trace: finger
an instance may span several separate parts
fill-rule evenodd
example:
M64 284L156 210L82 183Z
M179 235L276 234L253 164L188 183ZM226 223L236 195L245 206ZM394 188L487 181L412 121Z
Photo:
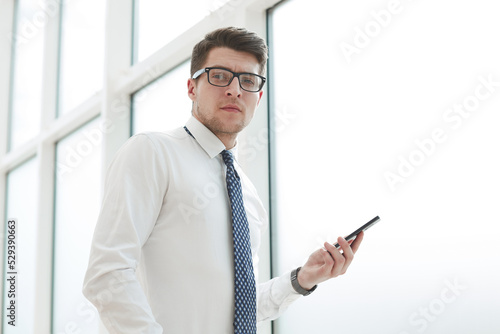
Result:
M323 268L329 273L334 265L334 259L330 252L329 251L325 249L324 251L323 249L321 254L322 254L324 262L324 266Z
M318 284L330 278L331 274L331 269L334 265L334 260L330 253L325 249L320 249L318 254L322 260L320 266L318 261L317 265L309 266L313 269L310 269L313 275L313 280ZM308 266L307 262L303 267L303 271Z
M340 237L339 236L337 240L343 252L343 257L344 255L345 261L343 267L340 272L340 275L344 274L347 270L354 258L354 254L349 244L344 238Z
M338 276L341 272L344 265L346 259L344 257L337 248L329 243L325 242L324 247L325 245L325 248L330 254L333 259L333 266L330 271L330 277L334 277Z
M351 248L351 244L348 242L342 237L338 237L338 239L337 240L340 246L340 249L338 250L342 250L342 252L343 256L347 258L347 259L352 258L354 254Z
M354 254L356 253L364 237L364 231L361 231L357 236L351 245L351 248Z
M351 239L347 241L349 244L350 245L354 242L355 238L353 239ZM337 250L340 246L338 243L334 245L337 247Z

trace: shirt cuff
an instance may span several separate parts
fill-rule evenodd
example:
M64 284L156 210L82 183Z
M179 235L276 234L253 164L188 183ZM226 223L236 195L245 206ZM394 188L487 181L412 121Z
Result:
M302 296L302 295L295 291L292 286L291 281L291 271L280 276L275 282L272 290L273 296L273 300L279 305L283 307L287 307Z

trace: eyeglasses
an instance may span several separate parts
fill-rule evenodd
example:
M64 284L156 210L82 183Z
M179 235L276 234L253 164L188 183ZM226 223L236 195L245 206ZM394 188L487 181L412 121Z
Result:
M227 69L215 67L206 67L208 68L201 69L195 72L192 79L196 79L204 73L206 72L208 81L210 84L219 87L225 87L230 85L235 76L236 78L237 76L241 89L250 92L259 92L265 84L266 78L262 76L256 74L250 73L239 73L233 72Z

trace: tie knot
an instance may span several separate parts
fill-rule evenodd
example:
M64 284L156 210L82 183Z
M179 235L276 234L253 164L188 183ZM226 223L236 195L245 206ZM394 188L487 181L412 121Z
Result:
M225 164L229 167L233 165L233 156L231 152L227 150L223 150L221 153L222 156Z

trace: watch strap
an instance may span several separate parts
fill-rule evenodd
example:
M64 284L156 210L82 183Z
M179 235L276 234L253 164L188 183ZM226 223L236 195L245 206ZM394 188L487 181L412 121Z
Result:
M312 289L308 290L307 290L300 286L299 282L298 281L298 274L301 268L302 267L298 267L298 268L293 270L291 273L291 283L294 290L298 293L304 296L306 296L312 293L317 287L317 285L315 285Z

